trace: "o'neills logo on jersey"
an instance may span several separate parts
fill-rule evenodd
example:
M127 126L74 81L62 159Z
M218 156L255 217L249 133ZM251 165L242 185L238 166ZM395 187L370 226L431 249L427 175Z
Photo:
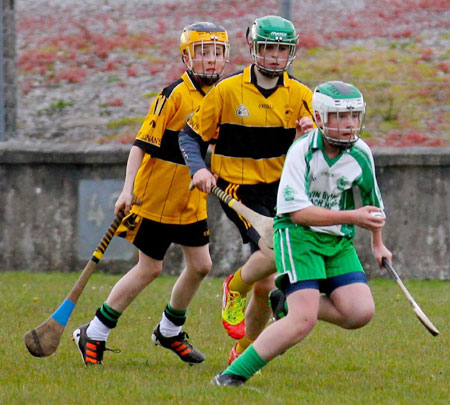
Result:
M274 109L274 105L268 104L260 104L257 106L261 109Z
M249 117L249 112L246 106L245 105L241 105L237 108L236 113L236 115L242 118Z

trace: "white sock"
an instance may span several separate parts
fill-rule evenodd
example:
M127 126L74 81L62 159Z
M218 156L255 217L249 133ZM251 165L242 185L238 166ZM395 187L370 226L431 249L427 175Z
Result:
M110 333L111 329L105 325L99 320L97 316L90 322L88 329L87 327L87 329L86 333L89 338L90 339L94 340L105 341L107 340Z
M181 333L182 327L183 326L178 326L174 324L167 318L164 312L163 311L162 318L159 324L160 326L160 330L161 334L165 337L171 337L176 336Z

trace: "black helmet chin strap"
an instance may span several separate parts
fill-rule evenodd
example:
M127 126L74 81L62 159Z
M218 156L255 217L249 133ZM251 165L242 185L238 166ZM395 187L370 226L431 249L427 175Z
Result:
M350 141L341 141L333 138L325 134L325 130L321 131L323 136L328 143L330 145L342 151L347 150L354 146L354 145L358 140L360 137L359 135L355 135L355 138Z

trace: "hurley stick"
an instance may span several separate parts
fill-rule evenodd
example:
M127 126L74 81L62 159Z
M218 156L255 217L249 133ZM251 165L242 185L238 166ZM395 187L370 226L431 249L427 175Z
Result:
M255 229L259 234L267 246L272 249L273 247L273 218L262 215L245 206L215 185L213 185L210 192L248 221ZM195 188L191 181L190 188L191 189Z
M109 227L102 240L95 251L66 298L54 313L43 323L38 327L27 332L24 336L25 344L30 353L34 356L39 357L45 357L54 353L58 346L65 327L68 321L80 295L85 287L88 280L95 269L98 262L100 261L124 216L123 210L116 217L114 221Z
M420 321L425 327L433 336L437 336L440 332L433 324L431 321L425 314L413 298L403 283L395 270L386 258L383 258L382 261L383 266L384 266L403 292L412 307L415 314Z

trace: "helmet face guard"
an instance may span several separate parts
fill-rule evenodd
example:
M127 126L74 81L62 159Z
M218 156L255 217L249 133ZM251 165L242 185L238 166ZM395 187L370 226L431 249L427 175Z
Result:
M250 50L254 63L260 71L270 77L275 77L280 75L287 70L294 60L296 56L296 52L298 39L295 28L291 22L279 16L268 16L256 19L251 28L247 29L247 40L250 45ZM280 51L280 46L288 46L289 52L284 67L278 68L268 68L266 62L273 58L266 57L266 50L268 45L277 47L277 55ZM277 61L284 60L277 57Z
M364 127L365 105L361 92L353 85L339 81L331 81L319 85L315 89L313 94L312 105L316 123L326 141L332 146L342 150L350 149L358 140ZM340 120L343 113L349 113L353 119L352 122L358 121L358 125L345 128L334 128L329 126L329 113L335 113L338 121ZM352 135L350 139L340 139L339 135L344 132ZM338 135L338 139L330 135L331 131ZM318 114L320 118L320 123L317 119Z
M206 85L211 85L220 79L223 74L225 68L225 64L229 61L229 55L230 47L227 32L222 26L209 22L199 22L185 27L180 38L180 48L182 55L183 62L190 73ZM207 73L207 63L211 61L208 57L204 57L204 50L206 45L213 45L214 55L218 54L217 48L222 47L224 57L219 61L216 55L214 61L216 65L219 62L224 64L219 71L212 73ZM201 62L201 68L195 68L194 62ZM198 47L202 48L196 53L201 56L197 60L195 51Z

